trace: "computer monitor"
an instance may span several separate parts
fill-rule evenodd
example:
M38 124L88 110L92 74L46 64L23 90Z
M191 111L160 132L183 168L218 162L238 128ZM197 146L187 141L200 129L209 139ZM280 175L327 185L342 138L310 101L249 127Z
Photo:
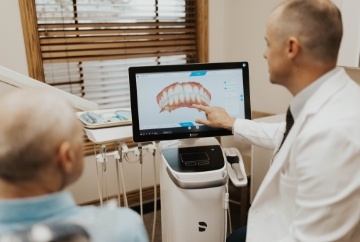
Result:
M221 136L232 135L231 131L225 129L209 127L195 123L196 118L206 119L205 114L192 107L192 104L200 104L208 106L220 106L226 109L229 114L237 118L246 119L251 119L249 83L249 66L247 62L227 62L225 63L215 63L193 64L148 66L134 67L129 68L130 95L131 103L133 138L134 142L140 142L183 139Z

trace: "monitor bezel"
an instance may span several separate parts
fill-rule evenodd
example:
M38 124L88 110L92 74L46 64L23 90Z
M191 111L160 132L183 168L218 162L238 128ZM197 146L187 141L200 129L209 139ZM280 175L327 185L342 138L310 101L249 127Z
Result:
M164 72L190 71L234 69L241 68L243 75L243 82L245 119L251 119L250 91L249 74L249 64L245 61L239 62L230 62L208 63L195 63L189 64L167 65L145 66L137 66L129 67L128 71L129 75L130 99L131 104L132 122L133 142L143 142L167 140L174 140L194 138L227 136L232 135L232 131L225 129L207 127L208 130L189 133L158 134L154 135L148 135L144 136L140 135L138 105L138 98L136 78L137 74Z

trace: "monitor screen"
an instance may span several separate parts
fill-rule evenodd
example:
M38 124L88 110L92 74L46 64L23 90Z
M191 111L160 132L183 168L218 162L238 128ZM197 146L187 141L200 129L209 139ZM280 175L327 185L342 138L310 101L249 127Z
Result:
M229 114L237 118L247 119L251 118L249 83L249 67L247 62L229 62L225 63L214 63L152 66L130 67L129 73L133 138L134 142L140 142L209 137L224 136L233 134L229 130L217 128L212 128L195 123L196 118L206 119L205 114L192 107L192 104L200 104L208 106L220 106L226 109Z

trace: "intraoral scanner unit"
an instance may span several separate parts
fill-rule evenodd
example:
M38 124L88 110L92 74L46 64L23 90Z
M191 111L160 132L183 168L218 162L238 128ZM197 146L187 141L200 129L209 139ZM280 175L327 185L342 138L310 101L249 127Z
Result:
M205 114L192 107L193 103L208 106L222 106L233 116L237 118L250 119L249 71L247 62L232 62L230 63L217 63L135 67L129 68L133 138L135 142L160 141L159 145L161 153L160 183L161 201L162 241L167 242L202 241L214 242L225 241L226 237L228 198L227 186L229 175L235 186L243 186L248 183L240 153L232 149L223 149L216 137L233 134L230 130L212 128L194 123L197 118L206 119Z

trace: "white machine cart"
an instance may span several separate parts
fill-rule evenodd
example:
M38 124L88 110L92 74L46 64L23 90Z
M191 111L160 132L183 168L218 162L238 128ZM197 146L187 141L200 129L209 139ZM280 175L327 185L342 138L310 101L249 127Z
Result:
M225 202L226 188L228 177L226 162L222 149L218 141L214 138L203 138L197 139L170 141L160 141L160 148L162 157L160 175L161 206L162 234L162 242L169 242L199 241L214 242L224 241L225 236L226 216Z

